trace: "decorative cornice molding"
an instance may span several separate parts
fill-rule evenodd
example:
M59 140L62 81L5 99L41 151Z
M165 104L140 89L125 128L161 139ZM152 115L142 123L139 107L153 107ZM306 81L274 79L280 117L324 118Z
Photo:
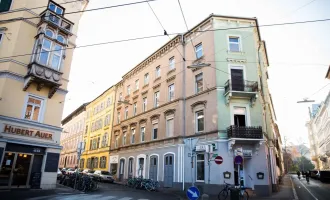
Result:
M155 114L150 117L151 121L156 120L154 119L159 119L160 115L161 114Z
M175 79L176 77L176 75L174 75L172 76L165 81L169 82Z
M139 124L146 123L147 121L147 119L141 119L139 122Z
M137 125L137 122L132 122L131 124L130 122L130 127L133 127Z
M140 94L143 95L144 95L148 93L148 90L144 91Z
M131 98L134 100L138 98L139 94L138 94L134 96Z
M156 88L160 87L161 83L158 84L154 86L153 85L153 89L158 89Z
M124 126L121 126L122 131L123 130L127 130L128 126L126 125L122 125Z
M207 101L198 101L192 104L191 105L192 113L194 109L194 108L199 105L204 105L202 106L206 107Z
M248 61L246 59L242 59L230 58L225 59L229 62L241 63L245 63Z
M165 111L164 114L165 118L167 115L174 114L175 114L176 109L169 109Z

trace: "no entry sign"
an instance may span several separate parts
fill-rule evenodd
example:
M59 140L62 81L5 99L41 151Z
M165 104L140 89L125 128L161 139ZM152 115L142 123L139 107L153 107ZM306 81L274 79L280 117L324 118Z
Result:
M223 160L224 159L220 156L216 156L218 157L214 157L216 158L214 159L215 163L219 165L222 164Z

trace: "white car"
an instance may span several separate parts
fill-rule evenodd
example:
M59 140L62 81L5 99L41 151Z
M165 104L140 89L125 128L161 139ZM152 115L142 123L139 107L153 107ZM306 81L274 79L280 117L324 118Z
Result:
M95 177L101 182L108 182L112 183L114 182L114 178L113 177L110 173L111 172L106 171L96 170L93 175Z
M85 169L81 172L85 175L91 176L95 174L93 173L96 171L89 169Z

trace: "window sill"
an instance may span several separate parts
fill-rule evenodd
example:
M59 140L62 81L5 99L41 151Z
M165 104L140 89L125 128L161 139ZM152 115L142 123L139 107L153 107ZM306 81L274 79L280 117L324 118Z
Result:
M233 51L227 50L228 55L229 54L236 55L243 55L246 53L242 51Z
M196 182L199 182L204 183L206 181L202 180L196 180Z
M176 69L176 68L173 69L167 72L167 75L169 75L177 70Z

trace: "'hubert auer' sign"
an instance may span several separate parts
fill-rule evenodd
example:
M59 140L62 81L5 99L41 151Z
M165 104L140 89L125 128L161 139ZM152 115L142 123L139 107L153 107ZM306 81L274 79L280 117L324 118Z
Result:
M50 140L54 139L52 138L53 134L49 133L42 132L38 130L34 130L29 128L25 128L9 125L5 124L3 131L3 133L7 133L12 134L25 136L29 137L33 137L41 139Z

